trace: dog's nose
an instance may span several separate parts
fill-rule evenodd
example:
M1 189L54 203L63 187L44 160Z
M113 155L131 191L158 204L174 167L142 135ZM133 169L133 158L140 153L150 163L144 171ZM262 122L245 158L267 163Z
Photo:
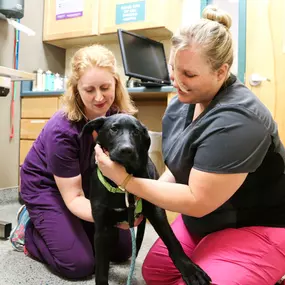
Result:
M121 155L127 156L131 156L132 155L134 151L132 147L130 146L125 146L121 148L120 151Z

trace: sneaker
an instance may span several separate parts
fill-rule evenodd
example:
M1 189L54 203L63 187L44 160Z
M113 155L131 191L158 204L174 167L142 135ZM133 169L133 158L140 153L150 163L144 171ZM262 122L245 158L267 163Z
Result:
M25 230L26 226L30 219L27 209L25 205L22 205L17 214L17 224L13 229L10 234L10 235L9 239L14 249L17 251L23 252L24 251L25 239Z

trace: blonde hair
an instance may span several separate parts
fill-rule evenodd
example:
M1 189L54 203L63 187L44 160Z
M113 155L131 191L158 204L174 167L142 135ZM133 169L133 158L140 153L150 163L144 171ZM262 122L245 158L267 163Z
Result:
M202 53L210 65L212 70L215 71L219 69L224 63L228 64L230 71L233 61L233 43L231 34L229 30L231 26L232 22L230 15L226 12L208 4L202 12L202 18L196 23L186 27L182 27L172 38L171 42L175 52L174 56L174 60L178 51L189 47L190 46L195 45L199 47ZM180 86L179 78L177 84ZM183 91L184 88L181 86Z
M114 54L104 46L96 44L96 45L87 46L80 49L76 52L71 60L71 74L68 80L65 92L61 99L62 104L62 108L70 121L79 121L85 116L83 112L84 108L84 105L81 99L77 86L79 80L86 70L91 67L95 67L106 68L114 77L116 82L115 93L115 99L111 108L115 109L119 112L127 113L132 115L138 112L129 95L127 90L123 84L117 69L117 63Z

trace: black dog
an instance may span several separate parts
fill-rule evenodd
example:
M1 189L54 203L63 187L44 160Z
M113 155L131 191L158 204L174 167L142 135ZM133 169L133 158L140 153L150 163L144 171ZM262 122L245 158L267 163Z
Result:
M132 116L123 114L119 114L108 117L101 117L87 123L84 127L80 135L81 136L86 132L90 134L95 130L98 134L96 142L102 147L102 149L109 152L110 159L117 162L125 167L127 172L135 177L158 179L156 168L148 156L148 152L150 145L150 138L147 130L137 119ZM112 250L112 245L117 244L113 241L118 237L118 228L114 226L120 222L129 221L131 227L134 222L136 199L134 195L116 194L109 192L101 182L102 176L99 180L97 166L95 162L95 157L93 152L91 159L91 164L92 172L91 179L90 198L92 209L92 214L95 221L95 236L94 241L96 264L95 279L97 285L108 285L108 276L110 257ZM204 285L209 284L210 280L207 274L187 257L168 223L165 211L143 199L142 202L142 213L144 218L138 227L136 240L137 248L137 254L140 248L144 234L146 217L148 219L169 250L169 254L175 265L182 275L183 279L187 285ZM111 186L116 187L113 182L106 178L104 178Z

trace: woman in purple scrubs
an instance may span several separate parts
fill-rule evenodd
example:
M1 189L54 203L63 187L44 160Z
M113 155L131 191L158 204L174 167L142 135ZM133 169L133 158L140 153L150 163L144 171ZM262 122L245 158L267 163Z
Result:
M21 168L21 197L25 204L18 212L18 223L11 233L10 240L16 250L21 251L48 265L53 271L67 278L80 278L90 275L94 272L94 251L93 247L94 223L91 212L90 202L87 198L89 193L88 172L89 158L91 153L93 140L91 136L84 136L79 140L78 135L87 121L102 116L108 116L120 112L134 114L136 110L119 76L115 57L112 52L100 45L94 45L80 49L76 52L71 61L71 75L67 84L67 90L63 97L63 108L59 111L48 121L31 148ZM129 231L118 229L120 238L113 253L112 260L118 262L127 260L131 254L131 241Z

